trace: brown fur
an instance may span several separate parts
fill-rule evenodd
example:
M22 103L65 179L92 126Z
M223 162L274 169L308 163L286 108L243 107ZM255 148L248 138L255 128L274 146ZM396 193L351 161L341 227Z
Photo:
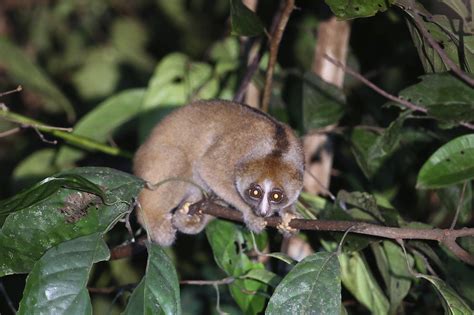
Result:
M216 100L195 102L173 112L154 128L149 137L136 153L134 161L134 173L153 184L167 179L177 177L193 182L209 192L214 194L243 213L245 222L250 229L257 232L261 231L264 226L263 218L256 216L244 194L250 182L270 180L283 189L288 200L284 207L274 211L292 211L292 206L302 187L303 163L303 154L300 141L287 126L278 122L271 117L253 108L233 102ZM188 203L193 203L202 198L201 191L186 181L169 181L152 191L146 189L141 192L139 199L142 209L138 216L141 223L147 230L152 239L162 245L170 245L175 239L176 230L192 234L200 232L209 220L210 216L188 216L185 211L172 211Z

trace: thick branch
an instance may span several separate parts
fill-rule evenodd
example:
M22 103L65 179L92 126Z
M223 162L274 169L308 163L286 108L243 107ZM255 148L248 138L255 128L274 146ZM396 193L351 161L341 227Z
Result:
M286 4L282 9L282 13L276 28L274 32L272 32L271 36L270 47L270 51L268 65L267 69L264 89L263 94L262 105L262 109L264 112L268 112L268 109L271 95L271 91L273 76L274 68L276 63L278 51L282 36L290 16L290 15L294 8L294 0L286 0Z

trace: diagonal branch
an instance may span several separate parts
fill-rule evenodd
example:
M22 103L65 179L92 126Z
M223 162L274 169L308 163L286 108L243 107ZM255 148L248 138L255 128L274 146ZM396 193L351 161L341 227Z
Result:
M402 6L406 11L410 12L414 23L419 31L426 40L430 45L438 54L443 61L448 67L451 70L460 78L472 87L474 87L474 78L470 77L468 74L461 70L457 64L452 60L449 57L443 48L440 47L440 46L428 31L421 18L420 13L418 9L416 9L414 1L408 1L409 6Z
M282 13L275 30L271 35L270 47L270 51L268 64L263 94L262 103L262 109L264 112L268 112L269 104L271 96L271 92L273 77L274 68L277 60L277 56L279 47L282 37L284 31L290 16L290 15L294 8L294 0L286 0L286 4L282 7Z
M345 71L345 72L354 77L379 94L388 99L402 105L406 108L410 109L416 112L426 113L428 112L426 108L417 105L406 100L402 99L387 92L368 80L366 78L349 67L344 65L340 62L327 55L323 56L335 65L339 67ZM464 122L459 123L465 127L469 129L474 129L474 125L470 123Z

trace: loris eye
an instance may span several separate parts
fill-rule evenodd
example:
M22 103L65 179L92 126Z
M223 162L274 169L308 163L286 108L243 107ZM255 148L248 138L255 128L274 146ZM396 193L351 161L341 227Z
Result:
M263 192L260 186L256 185L252 185L248 190L248 194L250 198L255 199L261 199Z
M270 194L270 198L272 202L277 203L281 202L283 198L283 193L279 190L273 190Z

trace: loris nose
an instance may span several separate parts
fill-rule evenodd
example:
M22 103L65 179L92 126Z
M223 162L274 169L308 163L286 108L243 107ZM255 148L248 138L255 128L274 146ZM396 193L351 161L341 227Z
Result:
M271 210L270 205L267 199L267 198L264 197L258 206L257 211L257 215L264 217L270 216L271 214Z

